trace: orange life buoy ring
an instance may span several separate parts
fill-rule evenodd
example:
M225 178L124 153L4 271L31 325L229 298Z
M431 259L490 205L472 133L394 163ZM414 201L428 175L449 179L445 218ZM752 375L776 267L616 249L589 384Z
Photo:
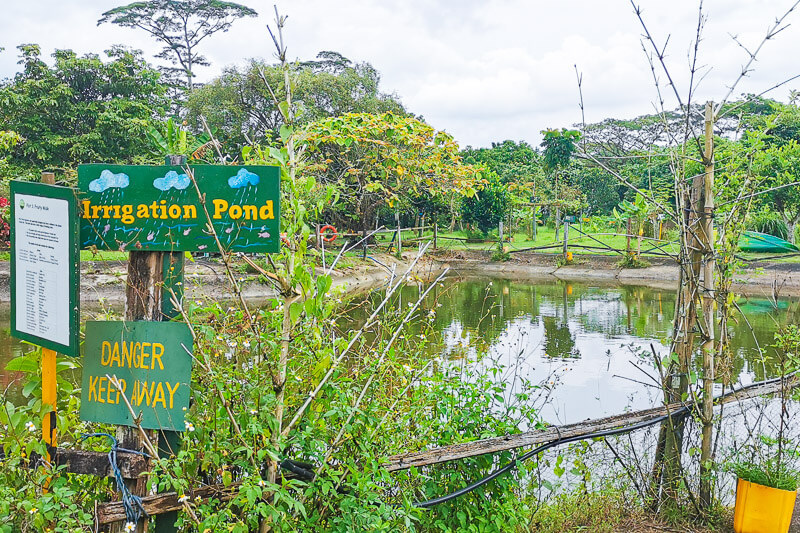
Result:
M338 237L338 233L335 227L331 225L326 225L319 229L321 238L326 242L332 242ZM331 230L333 234L326 235L327 230Z

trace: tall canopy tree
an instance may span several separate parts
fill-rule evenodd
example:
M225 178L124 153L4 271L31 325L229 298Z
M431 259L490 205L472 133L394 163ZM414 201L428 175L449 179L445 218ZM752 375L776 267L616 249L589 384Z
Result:
M22 70L14 78L0 82L0 130L13 130L25 140L12 151L12 163L52 167L68 167L80 162L103 161L131 161L150 153L145 133L152 118L165 112L167 104L159 72L149 66L139 53L118 47L105 51L110 60L104 61L94 53L79 57L72 50L58 50L54 53L55 63L51 68L41 58L38 44L20 45Z
M165 46L156 57L167 60L180 67L167 69L173 73L185 76L187 89L190 93L194 89L195 66L209 66L208 60L198 52L197 48L204 39L215 33L228 31L236 20L243 17L257 16L257 12L250 8L236 3L219 0L145 0L114 8L104 13L98 21L98 25L108 22L124 27L137 28L144 30Z
M194 122L199 116L203 116L222 142L236 153L240 145L277 139L281 114L267 88L265 81L275 88L277 99L283 98L281 79L283 74L278 67L254 59L248 66L226 68L222 75L192 93L187 103L189 121ZM377 113L392 112L399 115L405 114L403 107L395 96L381 92L379 87L380 75L369 63L354 63L335 52L321 52L315 61L301 62L297 67L294 80L293 111L300 124L348 113Z

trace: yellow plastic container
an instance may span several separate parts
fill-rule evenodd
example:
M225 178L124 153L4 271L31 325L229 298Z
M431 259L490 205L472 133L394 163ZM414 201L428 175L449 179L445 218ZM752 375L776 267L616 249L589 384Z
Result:
M787 533L790 526L798 492L784 490L768 487L739 479L737 485L737 492L734 513L734 532L739 533Z

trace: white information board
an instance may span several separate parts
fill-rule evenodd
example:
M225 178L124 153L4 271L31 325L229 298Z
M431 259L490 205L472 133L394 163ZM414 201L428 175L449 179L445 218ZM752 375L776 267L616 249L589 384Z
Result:
M70 189L46 185L14 182L12 189L12 334L60 352L75 355L71 348L77 349L77 293L75 285L77 281L76 222L74 202ZM27 194L31 191L41 191L45 194Z
M17 195L14 222L16 230L16 300L17 330L61 344L68 344L69 340L69 262L68 201L27 195Z

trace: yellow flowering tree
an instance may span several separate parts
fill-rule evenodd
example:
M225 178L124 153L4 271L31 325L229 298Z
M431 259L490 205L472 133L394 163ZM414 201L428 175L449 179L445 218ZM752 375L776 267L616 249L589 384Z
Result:
M377 114L351 113L314 122L306 126L302 134L302 142L309 162L304 172L313 176L318 184L335 186L340 199L335 208L329 208L326 215L355 229L365 229L374 227L379 208L384 206L401 208L413 197L455 194L473 196L481 178L480 168L463 163L457 144L451 135L435 129L414 117L397 115L392 113Z

